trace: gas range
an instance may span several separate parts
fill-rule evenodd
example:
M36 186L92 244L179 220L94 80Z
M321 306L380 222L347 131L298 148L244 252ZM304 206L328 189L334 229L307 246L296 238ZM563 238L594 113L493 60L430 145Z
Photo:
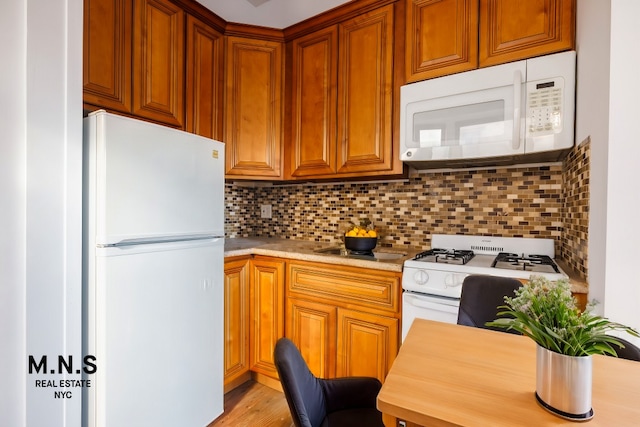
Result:
M465 276L472 274L483 274L521 279L529 279L531 275L541 275L552 281L567 277L554 260L554 239L495 237L487 236L441 235L432 235L432 249L421 253L412 259L404 262L402 284L404 290L420 293L458 299L461 293L461 285Z

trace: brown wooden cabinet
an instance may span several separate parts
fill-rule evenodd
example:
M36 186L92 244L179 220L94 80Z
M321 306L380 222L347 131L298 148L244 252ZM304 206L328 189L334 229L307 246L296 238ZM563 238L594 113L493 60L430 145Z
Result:
M287 317L286 322L286 336L296 343L311 371L317 376L323 378L331 378L336 376L336 340L337 310L336 306L314 301L310 301L289 297L287 301L286 308Z
M224 68L223 67L224 42L222 34L195 17L187 16L186 69L186 131L217 140L222 140L222 124L223 112L222 105Z
M224 270L224 385L226 392L249 379L249 331L250 321L249 308L250 300L249 257L225 259Z
M394 5L387 5L356 17L298 38L292 42L292 114L290 153L292 177L332 178L396 173L394 159L392 121L394 48Z
M407 0L406 19L406 39L405 66L407 82L411 82L478 68L478 0Z
M131 91L132 31L133 0L84 0L83 64L83 98L85 105L88 109L105 108L115 111L126 113L131 113Z
M502 63L573 49L575 45L575 0L406 0L406 19L407 33L405 51L407 82L411 82Z
M184 124L184 11L168 0L135 0L134 7L133 50L133 115L182 128Z
M481 67L567 50L573 49L575 44L575 0L480 0L480 34L479 59Z
M85 0L84 36L83 97L86 109L104 108L181 128L184 122L184 12L168 0Z
M298 347L313 373L319 376L328 377L361 375L376 377L383 381L390 368L399 348L401 274L378 270L374 276L369 269L296 261L290 261L288 265L286 334Z
M291 109L292 113L291 146L292 177L300 177L336 174L337 129L336 124L337 115L338 29L337 24L297 39L292 42L292 60L293 64Z
M273 355L275 345L278 339L284 336L284 287L285 261L274 258L256 256L250 263L250 370L277 380L278 377L274 362Z
M226 46L225 129L226 157L226 176L232 178L273 179L282 177L282 129L283 111L282 107L283 91L283 44L279 42L232 36L228 36Z
M399 320L396 318L358 311L338 308L337 356L336 373L337 377L348 376L369 376L376 377L383 381L391 367L399 348Z

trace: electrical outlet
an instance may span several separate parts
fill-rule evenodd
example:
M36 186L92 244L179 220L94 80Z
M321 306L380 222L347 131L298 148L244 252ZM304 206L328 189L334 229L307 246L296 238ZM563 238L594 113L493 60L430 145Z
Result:
M260 208L261 218L272 218L272 205L268 204L266 205L261 205Z

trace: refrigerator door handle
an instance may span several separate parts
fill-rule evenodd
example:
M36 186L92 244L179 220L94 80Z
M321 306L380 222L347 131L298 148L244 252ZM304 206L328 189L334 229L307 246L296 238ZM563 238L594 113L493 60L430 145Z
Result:
M208 240L212 240L224 238L224 236L213 234L203 234L199 235L184 235L168 236L156 237L140 238L124 239L114 243L102 244L97 244L97 248L121 247L163 243L184 242Z

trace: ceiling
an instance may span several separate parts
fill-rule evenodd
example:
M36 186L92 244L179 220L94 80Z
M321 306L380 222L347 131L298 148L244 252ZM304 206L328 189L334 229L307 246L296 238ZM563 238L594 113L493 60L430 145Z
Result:
M196 0L227 22L240 23L282 29L352 0Z

